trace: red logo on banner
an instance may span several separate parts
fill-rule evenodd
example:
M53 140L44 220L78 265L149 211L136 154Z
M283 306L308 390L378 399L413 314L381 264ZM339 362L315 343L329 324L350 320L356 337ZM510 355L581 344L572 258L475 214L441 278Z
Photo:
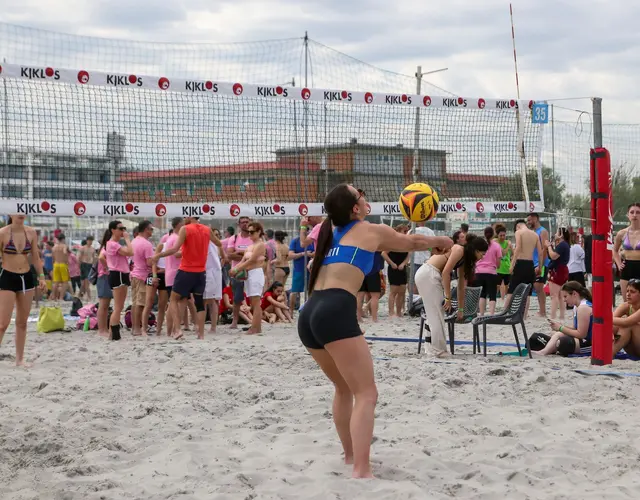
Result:
M166 206L163 204L158 204L157 206L156 204L155 210L156 216L161 217L165 216L167 212Z
M308 213L308 208L306 204L300 204L298 208L299 214L303 216L306 216Z
M236 204L232 204L230 207L230 215L233 217L235 217L239 215L240 213L240 207Z
M512 108L516 106L516 101L512 99L511 101L510 99L509 106Z
M483 203L479 202L477 202L476 207L476 211L479 213L483 213L484 211L484 207Z
M509 202L508 205L508 209L510 210L514 209L514 204L513 202Z
M373 94L370 92L366 92L364 96L364 99L365 103L370 104L373 102Z
M202 208L203 213L208 214L211 210L211 209L210 205L206 204L204 204Z
M463 208L463 204L459 202L458 202L455 204L456 210L461 210Z
M134 205L130 203L127 203L125 206L125 208L126 212L130 213L133 212L134 208Z
M53 77L55 73L55 71L53 68L49 67L48 66L45 70L45 75L48 77Z
M531 99L529 102L529 109L532 110L534 103L533 99L532 101Z
M235 83L233 86L233 93L236 95L242 95L243 91L243 86L239 83Z
M301 96L303 100L307 100L311 97L311 93L309 89L307 88L303 88L301 91Z
M212 90L214 86L212 81L206 81L205 84L205 88L208 90Z
M81 202L76 202L74 205L73 210L75 214L75 215L80 216L84 215L86 212L86 206Z
M136 75L131 74L133 75L129 75L128 80L131 85L136 84L138 80L136 76Z
M341 92L341 97L343 100L348 98L350 93L345 90L342 91Z
M431 106L432 102L430 96L425 96L423 99L423 104L426 108L427 107Z
M406 94L402 94L401 99L402 102L405 103L408 101L408 96Z
M3 69L1 65L0 66L0 75L2 73L2 69Z
M486 104L485 100L482 98L481 97L478 101L478 108L480 109L484 109Z
M158 85L161 90L165 90L169 89L170 85L170 80L165 77L161 77L158 81Z
M47 201L43 201L41 204L41 206L42 210L47 211L49 211L51 207L51 204Z
M84 70L82 70L78 72L77 78L79 83L82 84L87 84L89 81L90 77L88 72Z
M273 207L274 212L279 213L281 209L280 205L278 204L274 204Z
M534 203L530 202L529 208L530 212L534 212L535 211L535 207Z

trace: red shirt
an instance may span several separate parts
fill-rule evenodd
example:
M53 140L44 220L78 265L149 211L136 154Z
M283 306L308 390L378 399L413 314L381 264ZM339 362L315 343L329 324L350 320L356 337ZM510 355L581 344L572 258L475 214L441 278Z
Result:
M197 223L193 223L184 226L186 233L186 238L181 250L182 257L179 269L186 272L198 273L205 272L210 238L210 227Z
M270 297L276 300L276 297L274 297L273 292L266 292L263 296L261 300L261 306L262 310L264 310L270 306L271 305L272 305L268 299Z
M229 310L225 305L224 297L225 295L228 297L230 305L231 304L233 304L233 292L231 286L228 286L223 289L223 294L222 299L219 304L219 314L223 314Z

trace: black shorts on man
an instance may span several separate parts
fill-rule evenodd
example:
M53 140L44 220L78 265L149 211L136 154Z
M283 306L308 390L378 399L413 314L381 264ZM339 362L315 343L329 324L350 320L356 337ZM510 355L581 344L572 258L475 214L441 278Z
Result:
M172 289L172 293L178 294L181 298L189 298L191 294L198 295L203 295L206 284L206 272L189 272L178 269Z

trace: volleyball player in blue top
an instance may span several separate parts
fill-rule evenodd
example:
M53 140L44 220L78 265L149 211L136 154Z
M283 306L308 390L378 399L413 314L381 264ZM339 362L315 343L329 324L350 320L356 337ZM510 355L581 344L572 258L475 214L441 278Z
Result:
M328 216L322 224L317 240L316 252L309 281L310 298L305 304L298 321L299 336L303 344L335 387L333 418L345 455L345 462L353 465L353 478L373 478L369 459L374 423L374 413L377 397L371 354L358 324L356 310L356 297L364 278L372 270L375 251L423 251L435 247L446 249L453 245L449 237L429 237L421 235L407 235L394 231L391 227L380 224L373 224L363 221L367 212L364 192L341 183L330 191L323 202Z

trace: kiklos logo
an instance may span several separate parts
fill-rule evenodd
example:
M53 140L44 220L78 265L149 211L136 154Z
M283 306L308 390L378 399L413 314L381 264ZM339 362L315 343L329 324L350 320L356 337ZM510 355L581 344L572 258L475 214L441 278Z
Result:
M301 91L301 96L303 100L307 100L310 99L311 95L311 93L310 89L306 88L303 88Z
M308 214L308 206L305 204L300 204L298 208L298 211L301 216L307 216Z
M258 205L254 206L254 215L259 216L267 216L286 215L286 211L284 206L277 203L271 206Z
M366 92L364 95L364 102L368 104L370 104L373 102L374 98L373 94L370 92Z
M232 204L229 209L230 214L232 217L236 217L241 214L239 213L241 212L240 207L236 204Z
M168 90L170 86L170 82L168 78L164 77L161 77L158 81L158 87L162 90Z
M460 202L454 203L445 203L441 204L439 208L439 212L445 213L466 212L467 210L466 206Z
M486 105L486 103L485 99L481 98L478 101L478 108L480 109L484 109Z
M139 205L128 203L126 204L106 204L102 206L102 214L110 216L125 215L139 215L140 211Z
M432 102L432 100L430 96L425 96L423 99L423 104L426 108L427 107L431 106Z
M496 109L512 109L517 107L517 103L516 100L512 99L510 100L497 100L496 103Z
M55 203L51 203L47 201L43 201L39 203L16 203L16 208L15 213L26 214L24 215L39 214L57 214L57 208Z
M185 90L192 92L209 92L218 93L218 85L216 82L208 81L185 81Z
M84 70L82 70L78 72L77 78L79 83L81 84L85 84L89 83L90 77L89 73Z
M506 202L502 203L493 203L493 212L495 213L512 212L516 212L517 210L517 206L515 203L511 202Z
M82 202L76 202L74 205L73 210L75 215L77 216L81 216L85 214L86 212L86 207L84 203Z
M165 216L167 213L167 209L165 205L163 204L157 204L155 208L155 212L156 216L161 217Z
M234 95L238 96L242 95L244 89L243 88L242 84L238 83L235 83L232 88L233 92Z
M181 208L181 215L188 217L198 217L210 215L215 215L215 206L208 204L201 205L183 205Z
M412 105L412 97L406 94L401 95L385 95L385 104L396 105Z
M442 105L445 107L467 107L467 100L461 97L457 97L459 98L443 98L442 101Z
M137 76L133 74L127 75L122 75L106 74L106 81L107 85L120 86L134 86L141 87L143 84L142 78Z
M263 97L288 97L288 89L281 87L283 86L271 87L265 87L259 86L256 91L258 96Z
M59 71L51 67L43 68L25 67L21 67L21 77L29 79L50 79L59 80L60 76Z
M485 208L484 207L483 203L479 202L477 202L476 205L476 211L479 213L484 213Z
M323 100L328 101L345 101L349 102L352 101L352 93L345 90L341 91L324 91L323 96Z

